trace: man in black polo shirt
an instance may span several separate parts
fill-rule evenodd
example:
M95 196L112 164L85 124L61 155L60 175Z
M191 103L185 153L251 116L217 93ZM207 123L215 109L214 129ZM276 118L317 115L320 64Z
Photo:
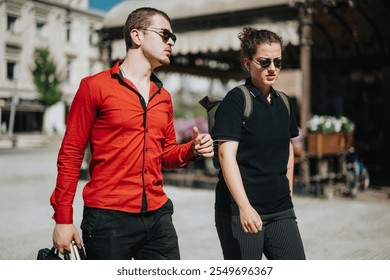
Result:
M252 96L253 110L249 119L243 125L244 97L240 90L236 89L229 91L218 109L212 134L214 141L218 141L221 170L216 190L216 225L225 259L261 259L263 254L269 259L305 259L304 249L297 224L292 201L293 157L291 138L298 136L298 129L293 110L288 109L280 94L272 88L280 72L282 64L282 39L275 33L265 30L258 30L246 26L239 35L243 58L243 63L250 75L245 84Z

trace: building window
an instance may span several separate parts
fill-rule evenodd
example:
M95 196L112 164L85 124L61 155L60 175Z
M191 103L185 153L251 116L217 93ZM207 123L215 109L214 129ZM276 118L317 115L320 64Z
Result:
M7 30L10 31L15 31L15 27L17 19L17 17L12 15L8 15L7 18Z
M93 74L94 63L91 61L90 60L89 65L88 74L91 75Z
M90 46L97 46L99 43L99 34L97 30L92 26L90 26L89 31L89 42Z
M72 22L68 21L66 23L66 42L70 42L71 40L71 23Z
M71 59L69 59L67 60L66 71L66 81L67 83L71 83L71 73L72 63Z
M36 24L36 30L37 36L42 37L44 37L44 32L45 22L41 21L37 21Z
M15 69L16 63L14 62L7 62L7 79L10 80L14 80L15 78Z
M92 45L93 45L93 34L94 30L92 26L90 26L89 29L89 44Z

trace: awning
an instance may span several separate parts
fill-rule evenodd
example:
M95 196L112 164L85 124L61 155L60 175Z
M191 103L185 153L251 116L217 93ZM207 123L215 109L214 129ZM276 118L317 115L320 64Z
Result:
M177 33L178 39L173 49L173 55L182 55L213 52L226 51L232 50L236 51L240 51L240 42L237 36L242 30L241 25L236 27L218 28L215 29ZM260 29L267 29L273 31L282 37L285 45L289 45L290 44L296 46L299 44L298 21L285 21L283 22L262 23L251 25L254 27ZM112 41L111 50L112 50L111 57L112 60L123 59L125 55L125 44L123 39Z
M109 44L116 40L123 40L122 30L128 14L133 10L142 6L148 6L155 7L167 12L172 20L174 32L178 34L178 41L173 50L174 54L190 54L231 50L237 51L239 42L237 35L241 27L247 25L270 29L281 35L284 39L286 45L299 46L299 26L305 1L297 0L215 0L211 1L207 0L188 1L178 0L163 1L159 0L129 0L117 5L106 14L102 31L105 42ZM341 1L311 1L309 12L313 12L311 31L312 54L313 60L328 61L333 61L345 60L346 64L356 63L356 67L360 67L363 57L390 57L390 33L387 27L390 20L389 13L390 6L389 1L377 0ZM299 47L287 52L286 58L296 68L299 64ZM123 57L125 51L124 42L114 42L112 59ZM365 63L373 62L373 66L378 65L371 59L364 59Z
M111 28L121 26L123 26L129 14L134 10L141 7L152 7L166 12L172 20L186 18L209 15L221 13L237 12L237 11L281 5L291 5L292 0L239 0L241 1L233 0L198 0L194 1L172 0L167 1L157 0L130 0L119 3L107 13L103 22L104 28Z

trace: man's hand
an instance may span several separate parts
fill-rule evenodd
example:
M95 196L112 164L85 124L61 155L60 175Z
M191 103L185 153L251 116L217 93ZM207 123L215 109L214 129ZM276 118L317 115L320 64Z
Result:
M73 224L56 224L54 229L53 232L53 244L61 253L62 254L64 253L64 249L70 252L70 245L72 240L74 240L79 248L81 248L81 240L78 232L76 228Z
M213 145L213 141L210 135L211 134L200 134L198 129L197 127L193 127L192 148L195 156L196 155L202 156L208 158L213 157L214 153Z

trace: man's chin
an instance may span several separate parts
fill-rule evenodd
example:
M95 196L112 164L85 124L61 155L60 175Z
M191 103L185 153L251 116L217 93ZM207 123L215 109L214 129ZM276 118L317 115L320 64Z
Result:
M170 58L167 57L167 58L160 60L161 66L168 65L170 64Z

